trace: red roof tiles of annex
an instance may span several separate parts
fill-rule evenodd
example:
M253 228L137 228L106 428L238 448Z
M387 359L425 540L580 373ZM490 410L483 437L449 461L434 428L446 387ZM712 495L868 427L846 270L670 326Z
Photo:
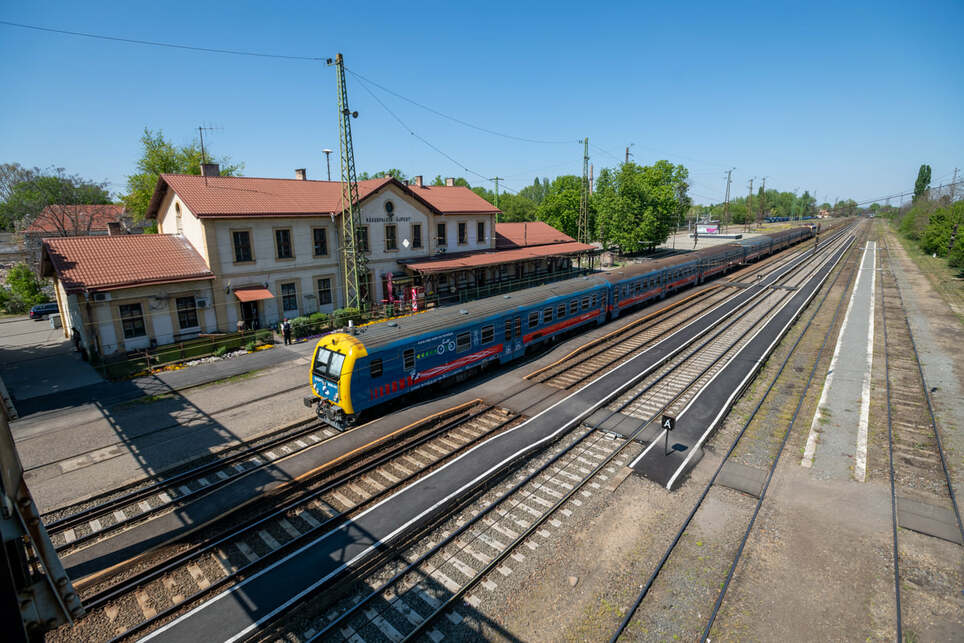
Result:
M55 235L81 235L94 231L102 232L107 230L108 223L119 222L125 211L124 205L106 204L69 204L65 205L49 205L38 215L34 219L24 231L28 234L40 234L49 233Z
M44 240L44 254L68 293L111 290L153 284L208 279L215 278L203 259L188 241L176 235L144 234L138 235L99 236L50 238Z
M213 217L285 216L336 214L341 213L342 183L335 181L321 181L243 177L206 177L193 175L161 174L147 214L148 218L156 217L164 192L169 188L174 190L192 212L200 218ZM390 177L360 181L358 185L360 202L390 184L411 195L439 214L494 214L500 211L467 188L458 186L443 186L419 187L406 185Z
M523 247L576 242L573 238L556 229L545 222L534 221L532 222L521 222L499 223L495 226L496 240L496 247L500 249L504 248Z
M570 256L595 250L591 245L574 242L550 244L540 246L515 248L461 253L457 255L445 255L415 262L405 264L406 268L415 272L428 273L444 272L513 263L526 260L558 256Z

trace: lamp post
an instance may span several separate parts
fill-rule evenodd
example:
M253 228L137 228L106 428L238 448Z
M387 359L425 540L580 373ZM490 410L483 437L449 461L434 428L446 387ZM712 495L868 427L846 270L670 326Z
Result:
M326 163L327 167L328 181L332 180L331 179L330 172L330 155L332 152L332 150L327 148L322 151L326 156Z

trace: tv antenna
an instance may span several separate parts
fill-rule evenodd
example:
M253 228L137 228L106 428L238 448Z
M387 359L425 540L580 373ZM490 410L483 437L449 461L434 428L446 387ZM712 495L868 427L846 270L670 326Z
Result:
M222 127L207 125L202 125L197 128L199 132L201 151L201 165L203 166L206 162L206 155L204 145L204 131L223 131ZM207 176L204 172L202 167L202 174L204 174L205 186L207 186Z

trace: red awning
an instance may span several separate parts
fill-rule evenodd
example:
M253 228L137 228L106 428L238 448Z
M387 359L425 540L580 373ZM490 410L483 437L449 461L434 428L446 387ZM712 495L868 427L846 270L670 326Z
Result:
M234 293L239 301L243 302L247 302L270 299L274 298L274 296L267 288L248 288L235 290Z

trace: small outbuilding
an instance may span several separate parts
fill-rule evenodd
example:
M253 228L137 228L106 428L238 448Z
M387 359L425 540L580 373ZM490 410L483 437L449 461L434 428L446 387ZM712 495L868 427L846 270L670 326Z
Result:
M103 356L147 348L197 337L201 333L217 331L217 320L211 305L213 300L212 283L215 277L201 256L185 238L175 235L132 235L48 238L43 240L41 271L43 276L54 278L56 298L62 318L65 336L77 335L78 348Z

